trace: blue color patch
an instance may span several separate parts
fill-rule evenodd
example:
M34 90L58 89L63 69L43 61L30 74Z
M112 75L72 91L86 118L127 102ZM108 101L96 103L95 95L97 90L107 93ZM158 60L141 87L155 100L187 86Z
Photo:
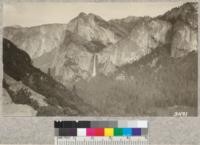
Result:
M132 135L135 136L141 136L141 128L133 128L132 131Z

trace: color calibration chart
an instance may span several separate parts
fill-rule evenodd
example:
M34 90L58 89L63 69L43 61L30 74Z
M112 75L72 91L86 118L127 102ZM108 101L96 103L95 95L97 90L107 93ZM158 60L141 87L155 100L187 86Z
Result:
M124 121L56 121L54 122L55 134L55 145L147 145L149 144L148 129L148 122L145 120L132 120L126 121L122 120Z

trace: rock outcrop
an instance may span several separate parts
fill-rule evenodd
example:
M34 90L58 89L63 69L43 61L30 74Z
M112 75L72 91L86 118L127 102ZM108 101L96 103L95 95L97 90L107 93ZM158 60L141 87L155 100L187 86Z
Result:
M31 27L5 27L3 31L4 33L4 38L6 38L11 41L15 43L15 45L29 54L32 59L34 59L41 56L46 53L50 52L55 48L61 44L64 38L66 28L66 24L48 24L46 25L37 26Z
M113 25L112 25L99 16L96 15L91 13L89 14L88 14L82 12L77 17L70 21L67 25L67 30L68 30L79 35L89 41L95 40L100 42L104 44L105 45L107 45L115 43L125 35L125 33Z
M198 33L198 4L196 3L187 3L182 6L178 8L175 8L168 12L162 16L160 16L160 19L170 22L173 25L172 30L173 28L172 33L171 37L172 37L171 51L172 53L170 54L174 57L179 57L187 55L190 52L194 50L197 51Z
M100 53L99 58L99 62L103 64L107 62L111 63L110 62L116 66L121 66L128 63L131 63L139 59L149 53L154 49L163 44L168 43L168 34L171 29L171 24L165 21L160 20L156 19L152 19L154 20L145 21L135 26L132 30L129 36L113 45L106 48Z

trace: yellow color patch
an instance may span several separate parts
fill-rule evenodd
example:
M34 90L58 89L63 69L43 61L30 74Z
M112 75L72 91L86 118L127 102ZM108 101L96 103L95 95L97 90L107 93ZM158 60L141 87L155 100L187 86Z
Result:
M110 136L108 137L113 136L114 136L114 129L112 128L104 128L104 135L106 136Z

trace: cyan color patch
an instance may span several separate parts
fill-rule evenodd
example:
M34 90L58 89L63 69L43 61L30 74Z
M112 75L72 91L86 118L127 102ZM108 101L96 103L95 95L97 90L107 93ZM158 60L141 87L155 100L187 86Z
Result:
M123 136L132 136L132 129L130 128L123 128Z

